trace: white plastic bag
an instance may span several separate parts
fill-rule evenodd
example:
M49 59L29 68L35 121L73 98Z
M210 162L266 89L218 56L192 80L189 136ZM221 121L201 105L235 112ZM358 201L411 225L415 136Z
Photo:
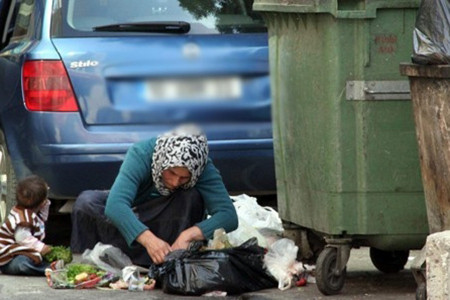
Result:
M249 239L253 237L257 237L258 245L265 248L269 245L268 244L266 238L255 228L244 220L238 217L239 219L239 225L237 229L233 231L228 233L228 238L231 244L235 246L238 246L245 242Z
M303 270L303 265L301 262L297 262L296 260L298 248L292 240L285 238L283 238L273 243L264 257L264 261L265 265L268 270L278 281L278 288L281 290L285 290L290 288L292 284L293 275L298 274Z
M140 273L137 266L127 266L122 269L122 277L124 281L128 284L128 290L131 291L144 291L144 287L146 279L144 277L140 277Z
M279 232L283 232L282 222L277 212L272 208L267 206L265 207L260 206L257 202L257 199L244 194L237 196L230 196L234 201L234 205L236 209L239 219L245 221L253 227L257 229L271 229Z
M82 262L92 264L104 270L112 273L117 275L121 274L124 267L132 265L131 259L118 248L111 245L105 244L98 242L92 250L88 249L85 250L82 255Z
M282 222L277 212L270 207L263 207L258 204L256 198L244 194L236 196L231 196L238 216L239 224L238 228L235 231L228 233L229 240L232 244L237 246L243 243L252 237L256 237L258 241L258 245L262 247L267 247L276 240L275 236L282 233L284 229L283 230Z

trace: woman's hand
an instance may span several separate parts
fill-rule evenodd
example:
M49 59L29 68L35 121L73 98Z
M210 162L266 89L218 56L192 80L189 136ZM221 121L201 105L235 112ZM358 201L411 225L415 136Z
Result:
M190 241L188 237L182 233L181 233L176 240L172 245L172 249L174 250L183 249L187 249L189 245Z
M160 264L164 262L164 259L167 254L173 250L168 243L157 237L148 229L138 236L137 241L146 248L147 251L152 260L156 264Z
M183 231L178 237L174 243L173 243L171 248L174 250L181 249L187 249L190 243L191 242L197 240L203 240L204 238L203 234L199 227L195 226L193 226Z

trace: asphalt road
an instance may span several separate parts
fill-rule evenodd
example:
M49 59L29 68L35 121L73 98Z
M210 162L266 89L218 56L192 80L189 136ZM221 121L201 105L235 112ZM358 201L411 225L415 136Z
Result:
M229 296L221 298L228 299L342 299L382 299L391 300L415 299L416 283L409 269L410 262L406 265L406 269L396 274L384 274L376 270L370 261L368 248L352 249L350 259L347 265L347 275L344 287L340 294L335 296L323 296L318 290L314 283L300 288L295 287L285 291L275 289L265 290L233 297ZM126 299L132 300L147 299L184 299L211 298L209 297L183 297L164 294L161 290L156 290L144 292L137 292L106 290L57 290L49 288L44 277L24 277L0 275L0 300L7 300L62 300L73 300ZM417 252L411 251L410 261Z

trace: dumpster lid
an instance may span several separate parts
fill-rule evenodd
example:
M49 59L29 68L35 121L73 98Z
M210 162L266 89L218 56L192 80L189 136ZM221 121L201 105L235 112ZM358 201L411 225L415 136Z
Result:
M438 78L450 78L450 65L423 65L408 63L400 63L400 74L411 77L417 77Z

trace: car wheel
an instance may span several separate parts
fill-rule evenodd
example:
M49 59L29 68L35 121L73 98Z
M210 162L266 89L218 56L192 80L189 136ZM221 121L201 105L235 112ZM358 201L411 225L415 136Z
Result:
M11 163L11 159L8 152L3 132L0 131L0 222L3 223L12 207L15 203L15 197L16 179L14 171Z

